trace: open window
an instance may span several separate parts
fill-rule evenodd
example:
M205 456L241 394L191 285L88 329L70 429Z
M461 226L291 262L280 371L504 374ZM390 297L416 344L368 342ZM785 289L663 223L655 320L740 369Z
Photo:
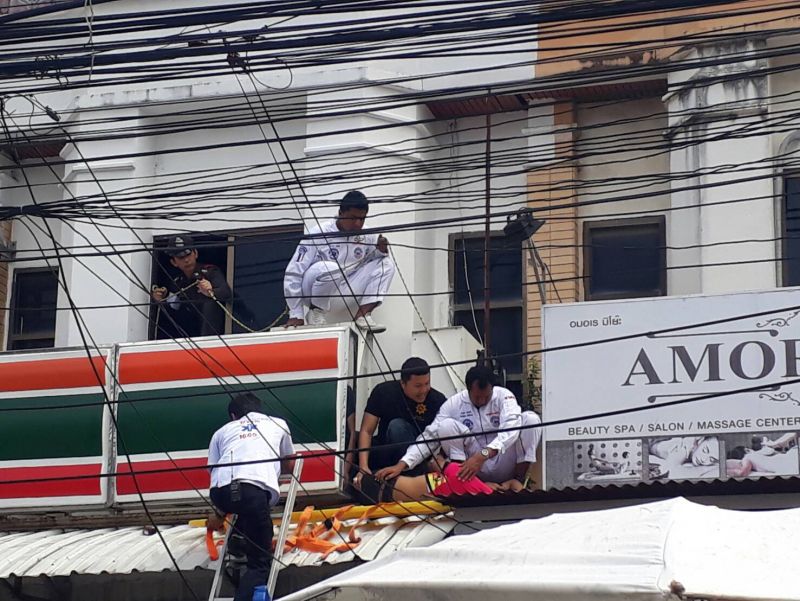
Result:
M48 348L54 347L57 307L58 283L58 269L43 268L41 269L18 269L14 271L11 301L7 350L13 350Z
M490 276L491 280L490 297L490 351L492 355L509 355L499 361L506 372L506 385L519 399L523 399L524 362L521 354L524 348L524 320L522 247L519 242L510 242L500 233L493 233L490 244ZM483 341L484 323L484 234L467 235L451 237L452 311L452 324L465 327L478 341Z
M800 176L784 177L784 192L782 206L781 232L782 262L782 286L800 286Z
M281 317L285 307L283 291L283 273L303 234L302 226L228 232L190 233L198 251L198 265L213 264L221 270L233 292L233 300L225 305L227 310L225 333L242 333L254 330L262 330L277 321L285 321L286 317ZM150 339L181 337L181 330L187 331L184 325L159 316L157 310L153 306L150 322ZM163 252L155 252L152 279L154 285L165 286L169 280L178 276L180 272L170 264L170 258ZM169 236L159 236L154 239L155 250L167 247Z

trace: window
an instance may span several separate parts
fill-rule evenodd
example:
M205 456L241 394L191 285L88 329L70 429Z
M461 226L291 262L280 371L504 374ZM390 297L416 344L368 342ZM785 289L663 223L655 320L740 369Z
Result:
M782 269L784 286L800 286L800 177L790 177L784 179L784 196L782 222Z
M584 224L584 287L586 300L602 300L666 295L665 219L661 216L652 218L615 220L611 221L589 221Z
M507 381L506 386L516 394L518 399L523 400L523 358L520 354L523 350L524 323L523 306L523 272L522 251L520 243L509 242L500 234L494 234L491 239L490 251L491 301L490 330L490 354L495 355L513 355L500 361L506 372ZM464 326L478 341L483 339L484 321L484 238L482 234L451 238L453 291L453 325Z
M12 350L50 348L54 346L55 338L56 313L58 286L58 270L46 268L44 269L19 269L14 272L12 291L10 322L7 349Z
M232 289L234 297L232 302L227 304L227 308L236 319L252 330L260 330L270 325L285 309L283 290L283 273L303 234L302 228L292 227L222 233L195 233L191 234L198 251L198 264L214 264L223 272ZM174 323L169 319L157 319L157 312L154 306L151 312L150 339L181 337L180 330L191 331L191 325ZM154 260L152 281L155 285L164 286L168 280L180 275L163 252L157 252ZM226 316L225 333L241 333L249 331L230 316ZM165 247L170 236L160 236L153 241L156 249Z

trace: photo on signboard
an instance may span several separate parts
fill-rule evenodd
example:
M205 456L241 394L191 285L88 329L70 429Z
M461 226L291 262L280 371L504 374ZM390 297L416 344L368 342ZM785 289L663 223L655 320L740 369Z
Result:
M637 438L627 440L605 440L583 441L573 443L573 471L576 482L581 483L616 482L623 481L641 481L643 464L642 457L642 442Z
M647 440L649 480L677 480L712 479L721 477L720 458L720 442L716 436L688 436L684 437L654 438Z
M726 467L726 475L730 478L755 478L763 476L786 475L798 475L800 471L800 465L798 451L798 432L771 432L767 433L743 433L729 434L722 437L725 447Z

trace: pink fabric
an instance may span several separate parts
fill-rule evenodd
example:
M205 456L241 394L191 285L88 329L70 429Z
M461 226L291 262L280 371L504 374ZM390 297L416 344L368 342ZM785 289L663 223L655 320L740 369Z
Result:
M459 463L451 462L443 469L444 482L433 491L435 495L444 497L448 496L469 494L473 495L486 494L492 494L492 490L475 475L467 481L460 480L457 475L461 467Z

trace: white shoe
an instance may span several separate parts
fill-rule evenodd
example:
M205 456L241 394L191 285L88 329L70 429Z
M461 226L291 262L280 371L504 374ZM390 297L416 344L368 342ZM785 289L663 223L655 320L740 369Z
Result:
M307 325L314 326L323 326L327 324L325 312L317 308L311 308L308 313L305 321Z
M355 321L356 326L360 329L366 331L370 331L374 334L381 333L387 329L385 325L379 324L372 318L371 314L366 314L368 315L358 317Z

